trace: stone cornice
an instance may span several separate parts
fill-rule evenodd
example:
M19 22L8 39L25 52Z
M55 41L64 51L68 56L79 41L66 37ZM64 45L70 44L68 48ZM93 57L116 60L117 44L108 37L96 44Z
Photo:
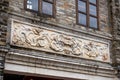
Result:
M38 57L36 57L29 55L22 54L18 53L10 52L11 53L7 54L6 59L6 63L16 64L21 65L32 66L32 67L36 66L34 67L39 67L51 69L66 71L71 72L80 73L87 74L96 75L110 77L114 77L115 73L113 69L111 68L112 69L108 68L109 69L96 66L93 66L82 64L73 63L64 61L50 59Z

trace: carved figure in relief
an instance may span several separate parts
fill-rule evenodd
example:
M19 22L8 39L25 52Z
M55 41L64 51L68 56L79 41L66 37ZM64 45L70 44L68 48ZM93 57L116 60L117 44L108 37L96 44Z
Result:
M32 46L38 46L38 38L39 40L41 36L38 34L43 30L39 31L35 29L29 29L29 31L26 31L25 35L26 37L26 42Z
M19 24L15 24L14 35L13 33L14 40L12 41L14 44L18 44L23 45L25 42L25 32L24 34L25 27L24 26ZM18 29L20 26L21 28L19 30ZM21 26L22 26L23 27L21 27Z
M83 43L81 40L74 40L74 44L72 48L73 53L72 51L73 56L74 55L77 55L78 56L83 54L83 49L82 51Z
M63 43L64 47L63 45L63 50L65 54L72 54L72 47L74 44L73 39L72 38L68 36L60 35L60 41Z
M108 59L108 54L107 47L109 47L104 45L104 47L102 46L98 46L97 48L99 55L100 57L101 55L101 59L105 61L106 60Z
M47 35L43 34L45 35L42 34L43 30L41 29L34 29L36 28L32 29L29 31L27 31L26 36L26 42L30 44L32 46L45 47L49 42L47 38Z
M59 36L55 36L51 41L50 48L56 51L61 52L63 51L62 42L59 41Z
M74 39L68 36L62 35L59 36L64 45L72 46L74 44L73 40Z
M51 48L56 51L60 52L64 52L66 54L81 55L82 54L81 45L80 47L81 41L79 42L75 41L75 39L68 36L60 35L57 36L55 36L51 43ZM79 43L80 43L80 44L79 45Z
M85 45L84 44L85 51L84 55L85 53L88 57L95 58L100 54L97 52L97 46L95 45L91 42L89 44Z
M17 27L20 29L15 29L15 32L17 33L14 34L15 38L14 43L25 44L25 43L35 47L36 46L43 47L48 44L48 42L47 35L44 35L40 34L44 31L42 29L38 29L34 28L25 27L22 25L16 25L19 26L23 26L21 28Z
M108 52L108 45L106 44L99 43L87 40L75 38L76 37L72 37L65 35L53 32L54 31L45 30L33 27L31 27L27 25L19 24L15 24L14 27L13 33L12 42L17 45L17 44L22 46L22 45L30 47L41 48L48 49L53 51L60 52L62 54L66 54L71 55L84 57L88 56L87 58L95 59L99 59L104 61L108 60L109 53Z

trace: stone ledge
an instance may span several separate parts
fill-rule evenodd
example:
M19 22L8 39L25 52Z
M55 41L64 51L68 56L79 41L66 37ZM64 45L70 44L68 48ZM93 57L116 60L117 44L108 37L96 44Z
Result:
M60 62L62 61L58 60L56 61L51 59L51 61L49 58L49 60L45 58L35 57L29 55L28 57L28 55L24 55L19 53L9 53L8 55L7 53L6 59L7 59L6 63L18 64L21 65L31 66L35 67L34 66L38 67L54 69L58 70L67 71L78 73L88 74L95 75L110 77L112 77L116 74L113 73L115 73L113 69L107 68L109 69L105 68L104 68L96 66L92 66L88 65L90 66L83 64L79 64L71 63L64 61Z
M45 52L37 50L29 49L25 48L15 47L11 46L10 50L9 48L10 52L18 53L24 55L32 56L38 58L36 57L40 58L38 57L43 58L45 58L55 60L59 60L68 62L73 63L81 64L94 65L92 66L96 65L107 69L112 69L112 68L111 64L113 63L109 63L100 61L93 60L82 58L76 57L65 55L57 54L55 53Z

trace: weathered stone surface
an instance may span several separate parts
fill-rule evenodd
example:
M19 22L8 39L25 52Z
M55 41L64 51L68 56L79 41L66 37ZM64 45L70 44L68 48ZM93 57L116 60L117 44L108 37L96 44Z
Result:
M107 62L110 62L109 53L109 43L106 43L98 42L94 40L90 40L86 38L79 38L64 34L65 33L61 33L51 30L50 30L39 28L35 28L35 26L34 25L26 24L22 22L17 21L13 21L12 25L11 34L11 43L12 45L24 47L28 48L39 49L37 50L42 49L45 51L55 52L56 54L56 52L62 54L72 55L74 56L86 58L96 60Z
M112 33L113 37L112 48L112 54L113 52L112 56L113 54L112 60L113 58L113 65L117 71L117 75L119 78L120 80L120 75L119 77L120 73L120 67L119 69L120 63L120 53L119 55L120 51L120 0L110 0L111 11L112 17L112 24L113 28L112 31L113 35Z
M54 18L40 16L39 17L37 13L32 12L24 10L24 0L9 0L10 4L10 9L12 14L15 13L17 13L14 15L19 15L23 17L24 18L31 18L26 21L29 21L30 19L34 20L29 23L32 23L37 24L33 22L37 21L36 20L47 23L54 25L53 24L57 26L61 26L65 28L72 29L76 29L85 31L94 32L95 32L94 29L90 30L92 29L88 29L85 27L81 26L77 24L76 23L76 0L66 0L56 1L56 17ZM108 2L105 0L100 0L99 3L99 25L101 33L110 33L110 26L108 24L109 20L108 15L108 6L107 8ZM24 20L23 18L22 20ZM33 19L34 18L36 19Z
M110 68L106 68L95 65L89 64L91 65L84 65L86 64L72 62L74 58L69 60L71 60L71 62L70 62L66 60L56 59L56 61L54 56L50 58L54 58L54 59L48 60L46 59L48 58L45 58L39 57L39 60L38 57L32 57L31 55L19 54L20 53L11 52L11 54L9 54L6 56L7 60L6 61L6 65L5 69L10 71L14 71L25 72L27 75L27 73L42 74L42 73L47 72L46 75L50 75L52 74L51 70L55 70L59 72L59 71L62 72L61 77L71 78L79 79L83 79L93 80L93 76L94 76L94 80L100 80L102 79L100 78L101 76L103 80L113 80L115 79L113 73L114 75L114 71L113 69L109 67ZM52 75L56 76L60 76L58 72L57 75L56 74L56 71L55 74ZM43 71L39 70L43 68L48 70ZM75 77L75 74L78 74L79 77ZM80 76L81 74L85 76L84 78L82 77L84 76ZM67 76L65 75L69 75L70 76L69 77ZM68 74L72 74L74 75L70 75ZM49 69L50 71L48 74ZM10 67L13 66L15 67ZM80 60L79 58L78 60ZM96 79L95 78L96 76Z
M46 59L49 61L40 62L44 60L42 60L36 65L40 65L43 64L44 68L53 68L57 70L62 68L62 70L67 71L67 70L72 72L73 73L81 72L83 71L88 72L84 74L95 75L96 77L97 75L96 80L98 80L99 76L104 76L103 78L100 78L100 80L106 80L108 79L113 80L113 78L105 79L107 75L111 76L115 76L115 73L111 64L109 56L110 56L110 53L108 48L112 46L110 45L112 44L108 45L112 39L111 34L111 30L114 30L115 37L114 48L112 47L113 53L117 54L114 62L118 62L120 57L119 54L119 46L118 48L120 42L119 41L119 26L115 25L114 24L114 29L111 29L112 26L109 23L110 16L108 13L109 10L108 5L108 1L110 0L99 0L99 24L100 30L89 29L83 26L76 24L76 0L56 0L56 17L53 18L51 17L40 16L40 15L34 12L26 11L24 8L24 0L0 0L0 46L4 45L5 47L2 49L1 47L0 48L1 51L6 51L11 58L7 59L8 63L11 59L11 64L15 64L15 60L19 59L20 56L16 56L16 54L9 54L11 50L11 52L15 53L16 52L20 55L24 55L20 58L21 60L20 65L22 65L25 63L29 64L29 60L28 62L23 60L24 56L26 58L25 56L33 56L38 59L37 60L41 57L42 59ZM38 25L39 28L35 27L37 26L28 26L29 28L30 30L26 31L29 33L23 33L26 34L31 33L29 35L34 35L32 36L27 36L27 39L15 37L14 39L17 38L16 40L12 42L12 45L9 44L10 32L9 32L11 25L11 19L14 19L33 24ZM43 32L54 33L55 35L55 39L50 40L51 44L55 44L51 46L49 44L48 46L48 41L46 37L42 37L38 36L41 35L41 29ZM116 4L112 3L113 9L114 9L112 14L114 14L118 16L115 17L120 17L115 13L119 13L118 6L119 0L115 0ZM84 51L82 50L81 49L81 42L83 42L87 43L86 51L85 55L83 55ZM99 49L96 53L96 48L100 48L98 46L102 46L101 47L105 46L107 47L104 52L103 50L99 51ZM58 66L59 62L57 62L57 60L61 61L65 62L64 61L68 62L64 67L63 65L65 64L60 63L59 68ZM90 67L85 67L85 69L82 68L76 65L77 62L77 65L81 65L83 64L86 66L90 65L88 66ZM36 64L36 62L34 62L33 58L29 57L31 58L27 59L32 61L32 64ZM57 64L49 62L52 58L52 60L54 59L56 63ZM75 44L73 40L77 41L77 45ZM15 30L19 31L18 26ZM119 20L115 18L115 19L112 20L114 21ZM21 37L20 33L15 34L20 36ZM91 78L87 75L87 79ZM21 39L24 41L19 41L19 39ZM25 27L24 31L28 28ZM89 44L89 42L93 43L94 44ZM41 28L42 25L45 28ZM32 28L34 27L35 30L31 29ZM60 32L64 32L66 34L64 34ZM37 41L37 38L39 38L39 41ZM15 59L13 61L13 55ZM94 48L93 46L97 46L97 47ZM26 24L21 24L24 26ZM80 36L84 37L86 38L80 38L82 37ZM108 55L103 55L104 53ZM93 68L91 70L91 67L95 67ZM40 32L37 31L40 29ZM68 33L73 34L69 35ZM56 53L60 53L61 54L56 54ZM8 34L7 38L6 34ZM50 35L50 37L54 37L52 36ZM62 35L62 37L60 36L58 35ZM79 52L83 51L83 53ZM111 56L111 60L113 56ZM28 67L31 66L30 64ZM74 36L75 33L76 36ZM5 48L6 48L7 46L7 50ZM21 30L21 25L20 28ZM90 40L92 39L93 41ZM74 43L75 45L72 44ZM69 63L70 65L67 64Z
M5 45L6 47L6 40L7 30L7 26L6 28L7 24L8 17L8 13L9 9L8 11L9 7L9 2L6 0L0 0L0 76L0 80L3 80L3 76L4 72L3 74L4 68L4 63L5 65L4 61L6 61L1 59L5 56L3 56L4 51L1 47L2 45L4 49Z
M6 44L6 37L7 29L6 25L7 25L8 16L7 12L9 12L8 8L9 10L9 2L6 0L1 0L0 3L0 46L5 46Z

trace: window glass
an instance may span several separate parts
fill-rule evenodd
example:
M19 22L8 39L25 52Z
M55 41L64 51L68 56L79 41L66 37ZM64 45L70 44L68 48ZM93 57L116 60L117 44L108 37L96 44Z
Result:
M90 27L95 28L97 28L97 19L93 17L90 17Z
M96 6L90 4L89 6L90 10L89 8L90 14L91 14L95 16L97 15L97 13Z
M77 10L78 8L77 13L77 23L86 27L90 27L93 28L98 29L98 11L97 13L98 9L97 11L98 5L97 4L97 0L77 0Z
M30 10L38 11L38 0L27 0L27 9L32 9Z
M86 12L86 2L84 2L79 0L78 3L78 7L79 11Z
M90 3L96 4L96 0L89 0Z
M43 1L42 2L42 13L48 14L51 15L53 14L52 10L53 12L53 5L50 3Z
M55 1L53 0L25 0L25 5L26 3L25 8L31 11L35 11L35 12L44 14L52 16L55 16L55 12L54 14L55 8Z
M81 13L79 13L79 23L83 25L86 25L86 15Z

